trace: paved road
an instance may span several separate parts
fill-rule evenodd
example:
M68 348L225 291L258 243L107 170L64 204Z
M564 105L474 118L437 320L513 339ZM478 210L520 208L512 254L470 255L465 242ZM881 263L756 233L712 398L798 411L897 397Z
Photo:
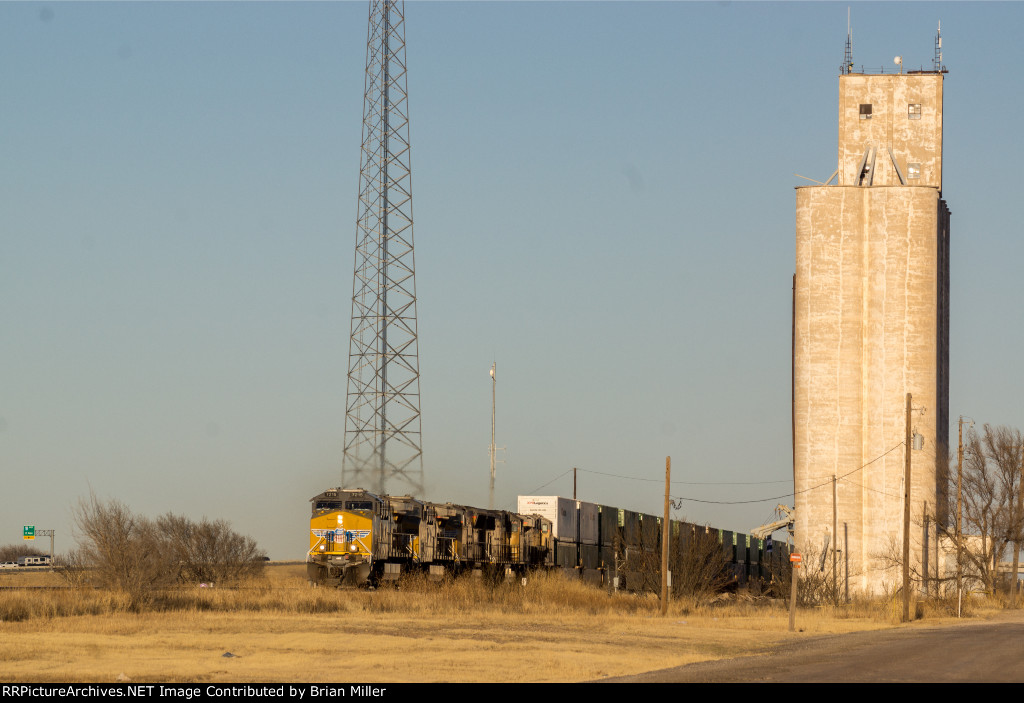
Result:
M783 644L768 654L707 662L649 672L634 676L605 680L618 682L1024 682L1024 614L1018 611L987 622L973 622L943 627L930 627L919 624L890 630L810 637Z

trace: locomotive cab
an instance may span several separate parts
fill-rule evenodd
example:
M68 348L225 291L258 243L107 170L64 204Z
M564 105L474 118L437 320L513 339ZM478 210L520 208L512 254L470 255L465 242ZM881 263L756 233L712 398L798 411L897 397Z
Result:
M310 546L307 556L307 576L313 584L345 585L356 586L368 583L374 559L373 548L374 531L378 527L383 505L381 498L362 489L337 489L327 490L311 499L312 511L310 526Z

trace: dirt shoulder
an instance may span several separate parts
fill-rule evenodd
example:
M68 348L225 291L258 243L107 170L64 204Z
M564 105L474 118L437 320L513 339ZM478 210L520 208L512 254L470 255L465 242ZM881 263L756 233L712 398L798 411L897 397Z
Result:
M359 682L554 682L581 681L627 675L722 657L765 652L779 643L779 633L692 626L658 618L604 616L547 618L500 615L454 619L372 614L363 617L262 614L172 613L59 618L0 624L0 681L112 681L123 675L135 681L158 682L350 681Z

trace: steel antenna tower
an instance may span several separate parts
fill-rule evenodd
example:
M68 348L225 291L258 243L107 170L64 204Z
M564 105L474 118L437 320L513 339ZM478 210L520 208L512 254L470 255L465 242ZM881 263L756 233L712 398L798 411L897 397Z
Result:
M844 59L841 68L841 74L847 74L852 73L853 66L852 45L852 31L850 21L850 9L848 6L848 33L844 53Z
M346 406L345 447L342 469L342 485L385 493L390 483L404 483L402 490L417 495L423 490L418 353L405 37L404 2L371 0L367 44L358 213Z

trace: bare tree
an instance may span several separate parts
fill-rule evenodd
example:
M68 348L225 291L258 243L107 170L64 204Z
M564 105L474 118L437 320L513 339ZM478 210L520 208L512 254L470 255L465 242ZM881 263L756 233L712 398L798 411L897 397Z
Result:
M1002 427L992 427L986 423L980 436L973 429L969 432L964 454L963 489L963 506L964 558L967 566L978 574L987 590L991 592L996 588L998 579L998 564L1012 543L1018 548L1021 541L1024 516L1020 503L1022 452L1024 448L1024 437L1019 430Z
M102 502L91 492L88 499L81 499L72 512L78 544L76 559L81 568L90 569L92 575L100 585L129 595L131 606L138 607L151 600L154 589L168 584L174 579L153 523L145 518L134 515L124 504L114 500Z

